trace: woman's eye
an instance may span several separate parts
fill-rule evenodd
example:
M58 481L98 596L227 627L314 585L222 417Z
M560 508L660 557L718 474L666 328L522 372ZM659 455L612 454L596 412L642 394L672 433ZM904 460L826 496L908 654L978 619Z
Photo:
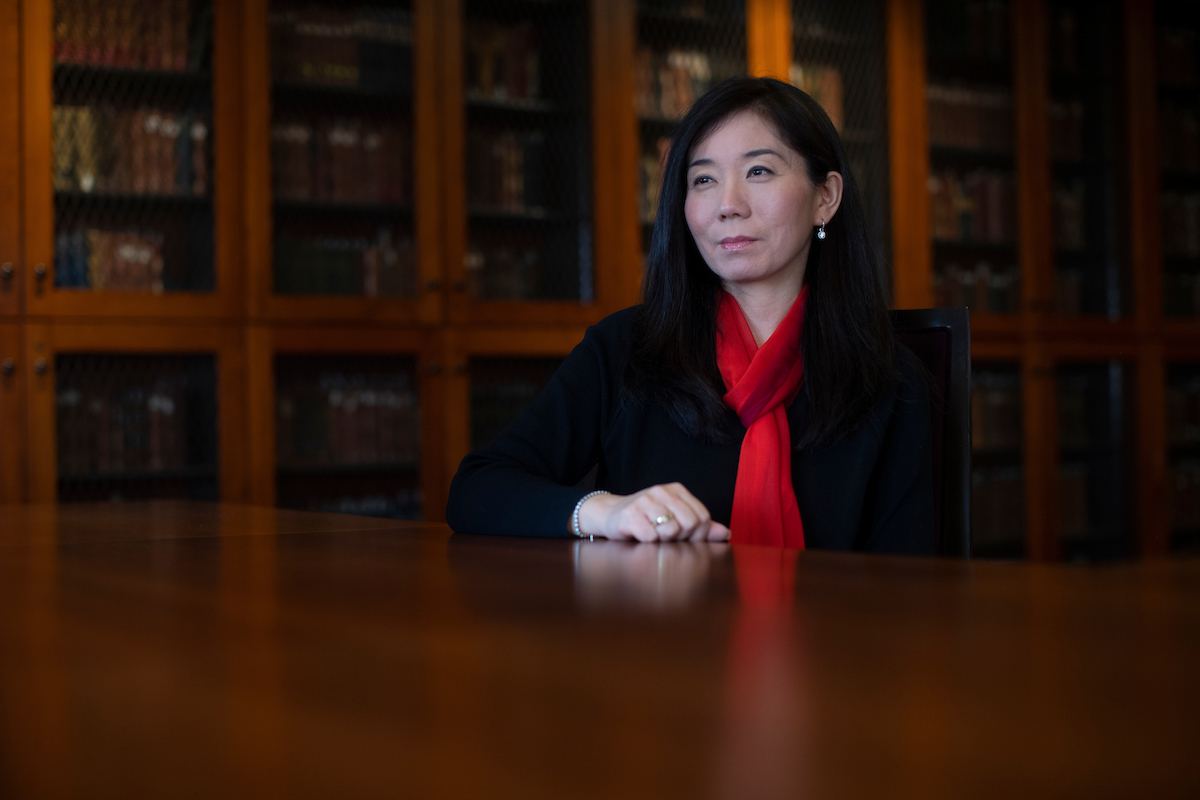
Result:
M703 183L711 182L711 178L707 176L697 176L693 181L693 186L697 186Z
M749 170L749 176L759 176L768 174L769 170L764 167L754 167Z

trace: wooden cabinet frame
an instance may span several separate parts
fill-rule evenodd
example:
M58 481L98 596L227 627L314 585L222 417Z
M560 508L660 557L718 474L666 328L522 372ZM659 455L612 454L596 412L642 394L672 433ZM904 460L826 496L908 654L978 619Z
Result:
M245 404L253 421L250 429L249 454L251 481L251 503L274 506L276 499L275 375L274 360L276 355L391 355L417 357L417 388L421 411L421 478L426 520L439 520L444 516L445 494L441 441L446 419L441 338L437 331L417 328L364 330L350 327L275 327L254 325L247 332L249 375Z
M249 478L246 442L249 422L246 412L246 367L243 331L239 328L183 325L86 324L31 322L24 326L25 355L20 366L28 386L27 412L29 444L28 499L34 502L54 502L57 497L56 403L55 356L62 353L163 354L213 354L216 358L219 491L221 499L228 502L245 502L249 496Z
M214 260L215 292L170 292L159 294L136 292L101 292L54 289L54 199L53 180L52 81L54 65L53 0L20 0L22 36L22 75L23 103L21 122L23 136L25 256L19 265L27 314L42 316L182 319L239 317L243 287L240 246L243 224L239 154L242 150L240 117L242 102L239 86L241 59L240 0L213 0L213 62ZM42 279L33 277L39 265L44 271Z
M448 331L444 339L444 357L448 372L445 382L446 427L443 439L443 460L446 470L446 489L461 460L471 451L470 400L470 378L468 366L471 358L483 356L506 357L566 357L576 345L582 341L585 330L584 326L566 326L552 329L524 328L479 328Z
M27 497L26 474L24 468L26 455L27 429L23 423L25 398L25 371L21 368L24 358L21 326L14 322L1 322L0 327L0 503L20 503Z
M445 99L437 71L444 12L438 0L413 0L414 44L414 143L413 154L415 203L413 214L418 277L415 298L385 298L275 295L273 291L273 244L271 167L271 86L269 0L247 0L239 5L246 33L243 52L246 105L243 159L239 166L244 174L246 218L244 256L249 275L246 311L251 318L291 322L310 319L341 320L353 323L398 322L438 323L441 319L444 290L442 283L443 259L442 196L446 173L438 110Z

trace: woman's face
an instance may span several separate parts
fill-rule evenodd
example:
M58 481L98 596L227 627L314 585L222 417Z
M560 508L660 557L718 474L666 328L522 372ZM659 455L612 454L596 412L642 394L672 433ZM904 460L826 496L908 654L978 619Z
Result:
M797 294L802 283L814 226L830 221L840 200L841 176L831 172L824 186L817 186L809 179L803 157L780 139L773 126L753 111L742 111L724 121L718 128L694 147L687 171L686 220L703 259L730 289L747 289L754 285Z

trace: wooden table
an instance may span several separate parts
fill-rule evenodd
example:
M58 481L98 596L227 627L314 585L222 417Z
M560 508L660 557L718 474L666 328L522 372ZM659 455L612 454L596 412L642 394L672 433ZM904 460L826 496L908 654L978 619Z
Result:
M648 545L452 536L445 527L224 505L162 504L0 508L0 797L675 797L1200 797L1200 562L1193 560L1091 568L937 561L719 546Z

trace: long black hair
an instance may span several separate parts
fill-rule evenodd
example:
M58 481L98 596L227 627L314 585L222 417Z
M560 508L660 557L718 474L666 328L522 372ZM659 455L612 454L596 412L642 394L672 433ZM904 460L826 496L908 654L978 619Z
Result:
M895 382L894 338L889 319L881 264L871 240L859 193L838 135L825 111L805 92L775 79L740 77L723 81L698 100L677 127L663 172L663 183L643 281L643 302L635 317L631 356L625 376L625 388L634 399L662 404L685 432L704 441L724 441L729 435L730 412L721 399L725 390L716 362L716 311L722 283L702 259L686 221L687 167L693 148L728 118L743 110L753 111L773 126L782 140L803 157L809 179L821 186L830 171L841 173L844 187L839 211L826 224L826 239L812 238L805 274L808 297L802 336L805 381L811 411L798 447L811 448L829 445L857 428Z

